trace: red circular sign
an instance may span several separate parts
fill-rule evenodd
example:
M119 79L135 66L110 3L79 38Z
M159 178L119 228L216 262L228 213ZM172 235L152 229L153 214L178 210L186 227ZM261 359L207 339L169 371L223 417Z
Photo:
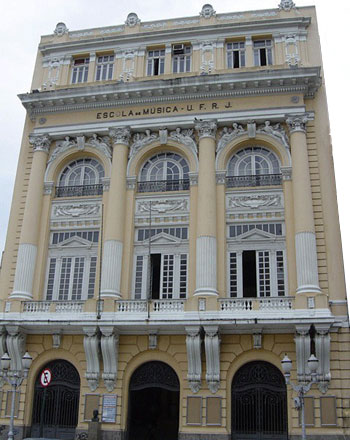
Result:
M50 383L52 379L52 374L50 369L44 369L41 374L40 379L41 384L43 387L47 387Z

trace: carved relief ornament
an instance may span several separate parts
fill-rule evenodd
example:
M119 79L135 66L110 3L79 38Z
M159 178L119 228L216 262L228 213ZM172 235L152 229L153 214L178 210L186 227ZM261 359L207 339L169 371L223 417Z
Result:
M229 206L234 208L238 207L243 208L257 209L258 208L272 206L277 207L282 206L281 199L281 195L275 195L270 194L266 195L257 195L241 196L229 197Z
M96 134L92 134L92 136L86 141L84 136L78 136L74 137L66 136L64 140L60 140L56 141L56 146L51 155L48 161L48 165L65 152L70 149L84 150L87 145L92 147L96 149L109 159L113 158L112 157L110 142L110 137L106 136L101 137Z
M113 144L118 144L129 145L131 134L130 128L126 127L119 127L117 128L110 128L109 131L109 135L112 140Z
M100 210L100 204L72 204L70 205L60 205L54 207L54 213L55 217L77 217L93 215L98 215Z
M143 213L153 211L151 212L164 213L178 211L188 211L188 200L184 199L180 199L176 200L166 200L154 201L148 202L150 201L137 202L137 213Z
M286 123L287 123L289 127L290 133L297 132L302 132L306 133L306 125L308 121L312 120L312 119L311 115L306 113L307 114L301 115L294 115L287 118Z
M291 9L296 7L295 3L291 0L281 0L280 4L279 5L279 9L282 9L286 11L290 11Z
M212 5L208 4L204 4L200 13L200 16L206 19L208 19L214 16L216 16L216 12L213 7Z

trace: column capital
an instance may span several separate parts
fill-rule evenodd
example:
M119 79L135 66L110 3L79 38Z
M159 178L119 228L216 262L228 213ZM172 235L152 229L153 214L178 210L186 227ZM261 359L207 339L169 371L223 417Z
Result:
M48 154L51 143L51 139L47 134L41 135L40 135L33 134L29 135L29 142L33 147L34 152L41 151L42 151Z
M214 139L216 134L217 126L216 120L197 120L195 126L195 128L198 133L199 139L201 139L207 137Z
M307 122L314 119L312 114L310 113L304 113L306 114L298 115L290 115L286 120L287 125L288 123L289 129L291 134L295 132L302 132L306 133L306 126Z
M117 127L113 128L109 128L109 135L110 136L112 140L114 145L117 144L122 144L128 146L130 141L131 135L131 131L129 127Z

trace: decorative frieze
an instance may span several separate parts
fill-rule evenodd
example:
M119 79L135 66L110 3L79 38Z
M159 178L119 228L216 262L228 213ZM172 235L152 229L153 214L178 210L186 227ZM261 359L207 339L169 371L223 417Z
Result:
M118 356L119 336L113 326L108 327L101 327L100 329L102 334L101 341L101 348L103 360L103 364L104 370L102 376L105 385L108 391L111 392L114 390L117 378L118 364Z
M91 217L95 217L99 218L100 214L101 206L99 203L73 203L69 204L57 204L53 205L53 219L58 218L64 218Z
M29 142L33 147L34 152L41 151L42 151L48 154L51 143L51 138L47 135L41 135L31 134L29 137Z
M201 377L202 371L201 364L201 343L200 326L194 327L186 327L186 345L187 351L188 369L187 378L191 389L193 393L197 393L200 389L201 385Z
M151 212L161 214L179 212L189 212L189 202L188 198L182 198L180 199L169 199L149 200L145 201L137 200L136 205L136 214L142 214Z
M201 74L208 74L212 73L215 68L214 55L215 44L213 42L207 41L201 43L201 63L200 68Z
M282 201L282 196L278 194L253 194L249 195L236 196L228 197L228 204L229 208L248 208L253 210L273 206L275 209L276 207L283 208Z
M130 139L131 135L131 131L129 127L118 127L116 128L110 128L109 131L109 135L114 145L118 144L122 144L128 146L129 146Z
M204 326L205 336L205 343L206 365L206 379L208 387L213 394L217 392L220 386L220 339L218 330L218 326Z
M215 140L216 136L217 125L216 121L212 120L195 120L196 124L195 123L195 128L198 133L199 139L205 138L207 137L211 138Z

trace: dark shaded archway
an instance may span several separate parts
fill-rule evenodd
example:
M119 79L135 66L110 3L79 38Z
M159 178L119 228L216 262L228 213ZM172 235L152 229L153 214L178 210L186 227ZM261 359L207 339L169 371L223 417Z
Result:
M232 440L284 440L288 438L287 419L287 392L284 378L281 372L273 365L267 362L261 361L253 361L242 366L235 375L232 382Z
M130 440L178 440L179 403L179 393L180 387L178 377L172 368L163 362L153 361L144 364L135 370L131 378L129 388L128 438Z
M41 416L43 419L43 437L50 438L58 438L62 440L71 440L75 438L75 430L78 420L79 399L80 391L80 377L78 372L72 364L65 360L55 360L50 362L41 369L37 376L35 383L31 437L39 437L40 433L40 426ZM52 373L52 381L45 391L40 382L40 377L41 373L44 368L50 369ZM45 404L43 409L44 395L45 393Z

